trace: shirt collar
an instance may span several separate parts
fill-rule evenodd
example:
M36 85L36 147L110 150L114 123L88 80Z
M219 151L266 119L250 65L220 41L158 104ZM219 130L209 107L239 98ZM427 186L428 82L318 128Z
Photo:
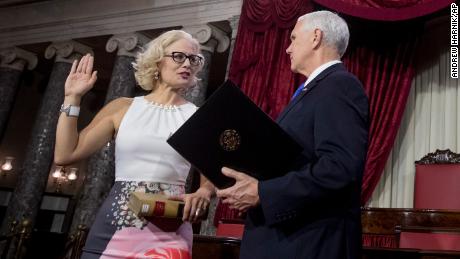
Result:
M304 84L304 87L309 83L317 76L326 69L331 66L342 62L339 60L334 60L323 64L315 69L308 78Z

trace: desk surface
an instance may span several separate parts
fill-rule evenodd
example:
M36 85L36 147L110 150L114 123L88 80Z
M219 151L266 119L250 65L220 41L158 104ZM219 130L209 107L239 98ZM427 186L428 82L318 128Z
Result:
M201 235L194 235L193 254L193 259L237 259L239 256L239 252L241 240L236 238L226 237L205 236ZM406 259L406 258L411 259L429 259L438 258L449 259L460 258L460 252L450 251L427 251L415 249L403 249L369 248L363 248L363 259Z

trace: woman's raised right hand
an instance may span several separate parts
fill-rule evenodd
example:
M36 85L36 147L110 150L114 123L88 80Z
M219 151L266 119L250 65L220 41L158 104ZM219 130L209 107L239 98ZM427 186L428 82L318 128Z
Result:
M65 85L65 96L81 97L92 88L97 79L97 71L93 71L94 57L89 54L87 54L81 58L80 61L76 60L74 61L70 72L66 80Z

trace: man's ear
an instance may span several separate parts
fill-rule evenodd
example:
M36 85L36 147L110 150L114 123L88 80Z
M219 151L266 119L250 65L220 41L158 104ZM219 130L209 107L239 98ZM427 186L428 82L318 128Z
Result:
M323 32L319 29L314 29L313 34L313 48L317 48L321 45L323 36Z

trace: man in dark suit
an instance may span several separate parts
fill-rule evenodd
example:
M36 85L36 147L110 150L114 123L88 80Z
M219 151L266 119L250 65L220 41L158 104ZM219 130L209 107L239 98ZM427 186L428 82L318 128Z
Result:
M335 14L328 11L318 11L301 16L291 34L291 43L286 52L290 55L292 71L305 75L308 79L296 94L277 120L280 126L303 147L302 157L298 158L293 170L289 170L284 176L264 181L259 181L247 175L228 168L222 168L222 173L237 180L234 186L216 192L230 207L248 212L240 254L240 258L361 258L360 191L367 149L368 135L368 100L360 81L347 71L339 60L348 46L349 32L346 22Z

